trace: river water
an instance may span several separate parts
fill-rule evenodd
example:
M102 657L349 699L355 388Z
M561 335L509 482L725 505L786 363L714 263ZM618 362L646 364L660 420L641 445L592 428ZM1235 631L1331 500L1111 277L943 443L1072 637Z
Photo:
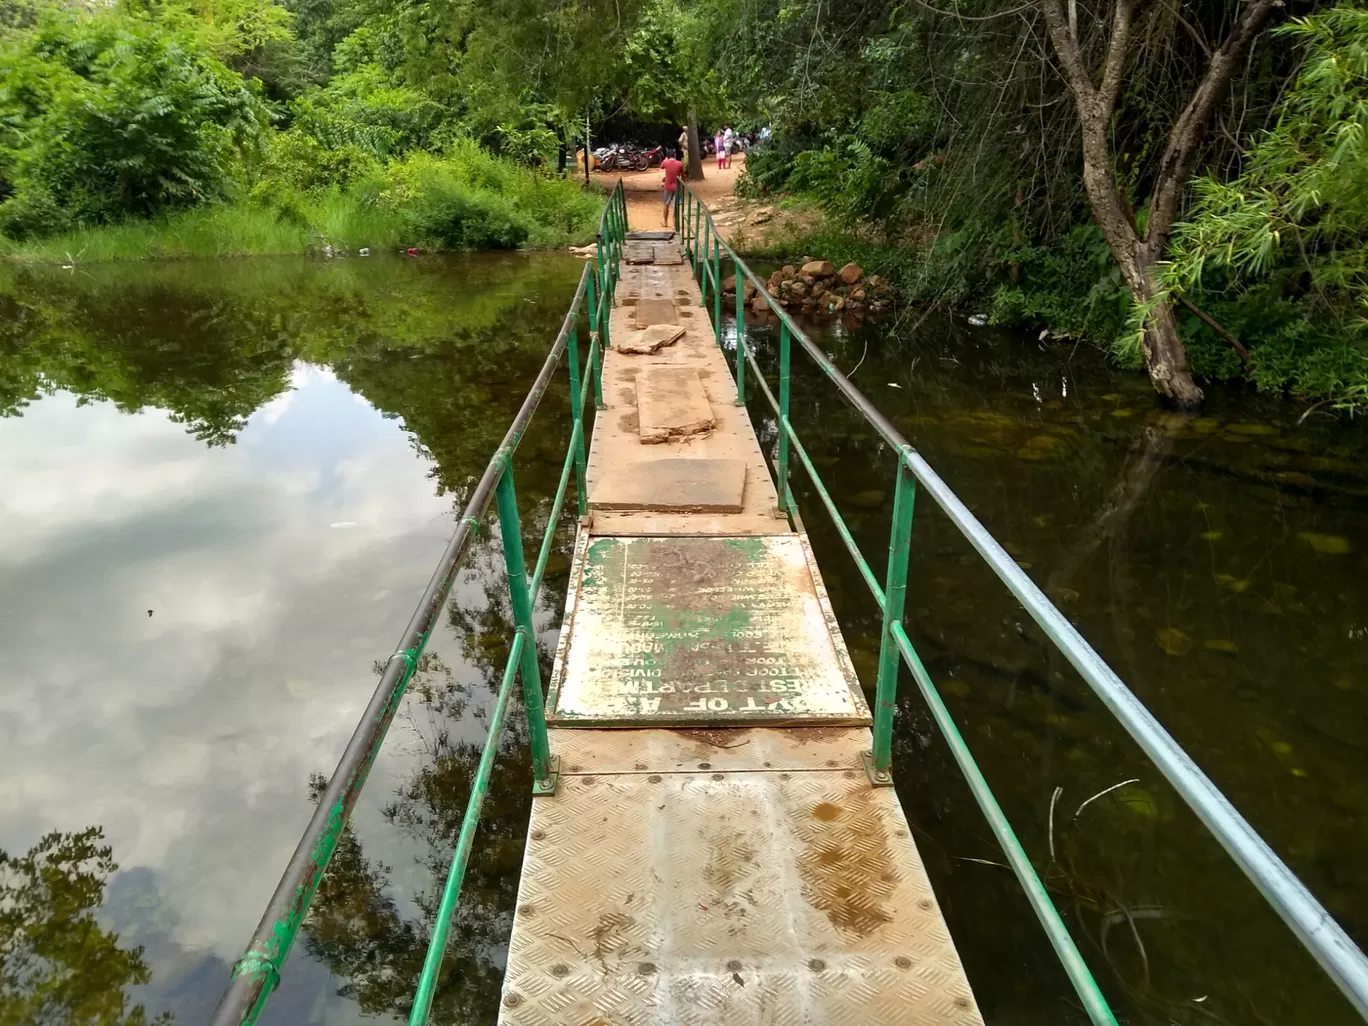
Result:
M557 328L583 265L554 255L337 261L267 260L0 271L0 649L5 653L0 730L0 846L10 857L3 898L58 941L94 924L81 955L46 955L35 973L0 979L0 1018L27 1021L49 982L73 1003L127 1000L187 1024L204 1021L309 816L316 779L331 770L452 529L456 511L501 437ZM1199 420L1158 414L1144 378L1110 368L1088 349L933 318L861 328L822 327L822 342L1085 634L1361 945L1368 933L1368 437L1361 425L1283 401L1215 387ZM1142 1023L1351 1023L1353 1014L1177 797L927 499L918 508L908 602L909 630L989 780L1123 1021ZM509 629L498 551L481 541L461 577L264 1022L333 1024L404 1016L467 795ZM898 788L986 1017L993 1024L1086 1021L910 679L902 680L895 752ZM525 730L514 716L482 824L433 1021L493 1022L529 804ZM811 367L795 360L794 421L864 551L881 571L891 502L892 456ZM862 679L872 684L879 622L871 600L799 470L794 479L824 575ZM565 391L550 394L515 464L528 537L544 524L565 438ZM541 605L544 656L554 643L572 522L566 518ZM756 325L748 337L773 366L773 327ZM762 437L774 435L772 417L751 406Z

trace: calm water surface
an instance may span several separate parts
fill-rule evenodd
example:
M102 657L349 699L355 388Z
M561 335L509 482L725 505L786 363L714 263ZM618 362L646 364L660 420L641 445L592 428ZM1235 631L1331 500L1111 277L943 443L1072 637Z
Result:
M5 653L0 730L0 845L12 858L5 895L58 935L83 914L99 923L99 958L49 963L41 975L84 1000L117 993L184 1023L203 1022L309 816L318 776L331 770L453 527L453 517L501 437L559 324L582 265L560 257L315 262L266 260L0 273L0 650ZM1368 936L1368 473L1368 432L1289 404L1216 389L1198 421L1159 416L1143 379L1108 368L1087 351L936 321L824 332L823 343L912 440L1360 942ZM1124 1021L1142 1023L1352 1023L1351 1012L1173 793L928 500L918 510L908 608L912 634L985 772ZM404 1016L462 813L509 627L497 552L481 544L463 574L267 1015L269 1023L341 1023ZM895 755L900 792L988 1022L1085 1022L910 680L904 680ZM494 1021L530 798L524 726L514 717L486 813L433 1020L453 1024ZM865 551L881 569L891 498L892 457L811 369L796 365L794 418ZM872 684L879 623L872 603L798 471L807 524L861 676ZM566 434L564 393L550 394L516 467L527 533L544 524ZM544 655L552 648L569 563L559 555L542 601ZM0 981L4 1012L23 1022L41 980ZM750 337L772 363L770 329L758 325ZM1133 779L1077 814L1091 794ZM1054 858L1047 822L1055 788ZM763 437L774 425L752 407Z

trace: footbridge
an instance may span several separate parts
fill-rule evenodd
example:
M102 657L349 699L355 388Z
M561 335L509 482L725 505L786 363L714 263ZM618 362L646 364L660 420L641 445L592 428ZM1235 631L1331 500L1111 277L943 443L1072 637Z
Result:
M673 232L628 232L621 183L608 199L596 249L539 377L473 493L439 566L218 1006L215 1026L254 1023L279 980L286 958L462 561L495 508L516 630L410 1015L411 1026L427 1024L436 988L462 987L462 979L442 975L443 956L509 708L519 695L529 724L535 792L498 1016L503 1026L780 1026L784 1024L974 1026L984 1022L891 781L891 747L900 669L908 669L1092 1023L1116 1020L903 628L915 496L936 503L1115 715L1354 1004L1368 1018L1368 963L1343 931L910 444L833 365L718 234L707 209L684 188ZM793 358L812 360L839 396L861 412L895 457L893 522L885 562L877 569L846 528L788 416ZM805 473L830 517L883 615L877 679L861 683L853 668L789 483L792 472ZM518 512L513 462L543 394L562 367L570 380L572 429L548 528L529 562ZM533 613L565 502L579 512L570 584L551 677L541 679ZM747 301L766 305L779 322L778 377L771 385L746 342ZM745 406L749 388L769 407L778 436L762 447ZM735 280L735 345L723 346L723 271Z

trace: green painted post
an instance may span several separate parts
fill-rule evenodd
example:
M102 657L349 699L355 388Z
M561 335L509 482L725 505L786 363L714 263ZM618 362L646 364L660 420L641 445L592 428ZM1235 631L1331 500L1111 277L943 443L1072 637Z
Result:
M711 260L711 221L706 215L706 210L700 203L700 221L702 228L703 242L701 248L701 256L700 291L706 307L708 274Z
M587 298L588 324L592 342L593 335L598 331L597 279L596 273L591 273L588 278L586 294Z
M916 483L906 459L911 446L905 446L899 453L883 611L872 751L866 755L866 769L874 786L892 786L891 763L891 740L896 704L897 679L901 658L892 627L902 624L906 591Z
M525 710L529 728L534 770L533 794L552 794L556 789L558 764L552 757L549 748L531 605L511 463L512 452L505 449L501 455L503 469L496 487L496 503L515 628L526 637L520 658L520 672L522 679Z
M688 221L689 235L689 244L692 267L694 274L697 275L698 265L698 225L697 221L698 209L698 202L691 190L689 195L690 201L690 209Z
M779 406L780 426L777 459L778 493L779 507L775 512L778 517L787 517L792 504L788 470L790 439L785 427L788 423L791 385L791 338L787 320L781 320L780 331L779 380Z
M611 303L609 297L601 294L599 306L600 325L599 332L603 351L611 347L610 331Z
M573 320L567 346L567 359L570 383L570 399L572 418L572 435L574 426L580 426L575 455L576 488L578 512L581 517L588 514L587 501L586 458L582 423L583 415L581 399L581 380L578 349L578 332L577 325ZM577 309L574 313L577 318Z
M722 294L720 274L721 254L721 245L720 236L714 227L713 236L713 279L714 291L713 295L714 313L713 317L716 342L721 347L722 329Z
M695 204L693 195L690 190L686 195L685 237L686 243L686 248L690 261L691 269L696 277L697 271L696 242L694 236L694 222Z
M601 411L606 409L602 392L602 349L591 340L591 345L589 357L594 386L595 409Z
M587 281L588 320L590 335L589 366L588 370L594 381L595 409L600 410L606 409L602 398L601 361L602 346L599 332L601 327L595 277L592 273Z
M737 344L735 377L737 388L737 406L744 407L746 403L745 396L745 351L745 337L744 266L737 255L733 254L733 265L735 281L735 320Z

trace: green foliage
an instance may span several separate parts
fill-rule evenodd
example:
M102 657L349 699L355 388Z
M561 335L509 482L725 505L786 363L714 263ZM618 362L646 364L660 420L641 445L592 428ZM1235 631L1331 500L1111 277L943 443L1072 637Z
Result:
M1227 182L1211 174L1195 182L1195 202L1186 221L1177 226L1163 279L1166 288L1221 307L1254 356L1252 378L1263 389L1289 388L1298 394L1333 396L1345 405L1368 406L1368 139L1368 11L1341 5L1291 23L1278 31L1305 48L1306 58L1293 87L1281 101L1273 127L1256 136L1240 174Z
M0 1024L60 1023L64 1026L145 1026L148 1020L142 1005L131 1005L123 990L128 986L148 983L150 976L139 949L120 948L118 935L102 928L94 915L103 898L106 878L117 869L110 847L99 844L104 835L96 826L77 833L48 833L22 857L0 851Z
M226 195L236 160L257 143L266 122L266 110L241 77L224 66L192 36L166 31L147 18L113 14L73 15L47 12L35 30L5 44L0 61L6 68L0 87L0 164L14 185L15 198L0 208L0 230L18 238L78 225L106 223L128 216L146 216Z
M1047 324L1056 336L1105 340L1118 337L1125 328L1133 303L1108 246L1095 224L1076 225L1051 246L1026 246L1005 254L1011 280L998 285L992 292L991 319L998 324ZM1080 297L1079 282L1091 283L1086 293ZM1139 368L1139 362L1126 361Z
M381 158L432 145L434 133L450 119L450 111L420 90L397 84L378 63L368 62L353 70L332 79L326 86L300 97L292 106L296 130L308 134L328 149L360 149Z

